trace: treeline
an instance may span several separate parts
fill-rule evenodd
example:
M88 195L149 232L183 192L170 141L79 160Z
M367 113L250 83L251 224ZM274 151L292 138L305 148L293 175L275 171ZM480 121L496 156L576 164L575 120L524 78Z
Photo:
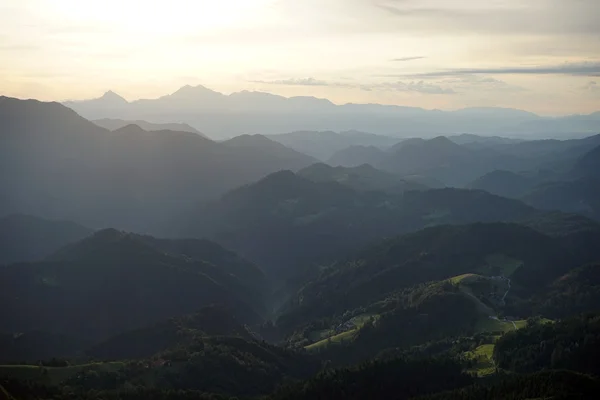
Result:
M337 326L343 326L359 316L365 322L357 327L355 333L339 340L332 341L325 345L310 350L325 360L332 361L333 365L342 366L356 364L376 357L378 353L388 349L406 350L414 346L423 345L429 342L436 342L448 339L456 340L459 336L471 336L476 322L481 316L473 300L460 291L458 287L449 281L444 281L417 285L413 287L400 290L381 301L343 314L334 319L325 319L313 322L291 336L289 344L293 346L310 344L311 335L318 331ZM347 331L355 324L342 328Z
M473 382L473 378L469 375L464 373L461 365L454 360L447 358L412 359L399 358L389 361L379 361L362 364L358 367L328 370L305 382L284 387L267 399L272 400L334 400L385 399L389 398L400 399L407 399L420 395L463 387Z
M265 343L236 337L208 337L196 338L190 343L173 347L144 360L128 362L121 369L109 371L84 370L64 382L65 386L76 387L83 391L105 391L117 388L138 387L159 388L173 390L189 390L227 395L248 396L266 395L274 390L284 381L306 379L316 374L321 368L321 362L316 358Z
M124 389L117 389L90 391L75 387L57 387L40 385L22 381L12 380L2 380L0 383L0 398L8 400L126 400L228 400L232 397L190 390L178 390L141 387L131 387Z
M370 310L374 311L389 310L380 314L379 318L368 321L358 332L354 340L339 346L328 346L323 356L339 364L348 365L366 360L387 349L394 348L405 349L430 342L472 334L475 322L480 316L476 306L473 301L460 292L456 286L447 281L444 282L418 286L412 290L406 290L387 299Z
M520 373L526 373L549 369L566 369L600 375L600 322L600 316L596 314L588 314L555 323L534 323L523 329L505 335L496 343L494 357L499 368Z
M594 378L570 371L547 371L530 375L502 375L490 380L456 390L418 398L418 400L518 400L541 399L564 400L590 400L597 399L600 388L600 382Z

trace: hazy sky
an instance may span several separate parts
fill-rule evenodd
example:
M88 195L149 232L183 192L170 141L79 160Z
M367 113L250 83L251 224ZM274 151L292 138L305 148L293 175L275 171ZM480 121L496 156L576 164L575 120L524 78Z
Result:
M169 93L186 84L201 84L218 91L260 90L285 95L311 95L328 98L337 103L372 102L450 109L472 106L497 106L521 108L544 114L586 113L600 110L600 0L195 0L0 0L0 94L49 100L93 98L111 89L128 99L151 98Z

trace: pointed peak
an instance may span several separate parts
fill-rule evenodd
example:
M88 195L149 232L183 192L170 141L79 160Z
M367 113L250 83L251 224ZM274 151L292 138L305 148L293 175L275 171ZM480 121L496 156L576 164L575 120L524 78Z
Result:
M190 85L184 85L174 92L173 94L180 93L182 93L192 91L196 88ZM203 86L200 85L196 87L199 89L207 89Z
M122 102L126 103L128 102L124 98L113 91L111 90L110 90L106 92L100 97L100 99L115 102Z

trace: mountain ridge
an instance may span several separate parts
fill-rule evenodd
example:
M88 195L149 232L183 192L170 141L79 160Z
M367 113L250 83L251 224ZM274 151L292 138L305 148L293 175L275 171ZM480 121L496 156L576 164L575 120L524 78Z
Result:
M0 215L16 213L34 214L53 219L67 219L96 229L111 226L128 230L164 235L173 219L197 202L210 200L236 187L256 180L280 169L300 169L314 163L314 159L266 138L257 145L238 147L216 142L194 133L169 131L146 131L137 126L125 126L116 131L110 131L94 124L63 105L2 97L0 101L0 125L4 126L0 134ZM256 137L249 142L258 142Z
M511 130L516 135L539 134L551 135L593 133L600 131L600 121L596 120L595 115L546 118L523 110L500 108L480 108L451 111L430 110L407 106L376 104L334 104L330 100L309 96L286 97L264 92L245 91L223 94L200 85L194 87L187 85L170 94L154 99L142 99L124 103L112 103L110 107L102 107L103 100L72 101L63 103L91 119L107 118L142 119L158 114L170 120L184 121L209 136L222 139L246 133L274 134L301 130L332 131L356 130L402 137L421 135L446 135L466 133L492 135ZM223 120L223 116L236 116L227 120Z

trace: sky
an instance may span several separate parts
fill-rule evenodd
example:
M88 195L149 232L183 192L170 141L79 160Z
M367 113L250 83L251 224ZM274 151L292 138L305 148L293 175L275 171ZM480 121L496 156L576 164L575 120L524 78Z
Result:
M111 89L129 100L154 98L176 91L180 86L200 84L224 93L246 90L263 91L287 96L306 95L327 98L336 103L381 103L443 109L483 106L514 107L550 116L600 111L600 0L209 0L0 0L0 95L55 100L94 98Z

